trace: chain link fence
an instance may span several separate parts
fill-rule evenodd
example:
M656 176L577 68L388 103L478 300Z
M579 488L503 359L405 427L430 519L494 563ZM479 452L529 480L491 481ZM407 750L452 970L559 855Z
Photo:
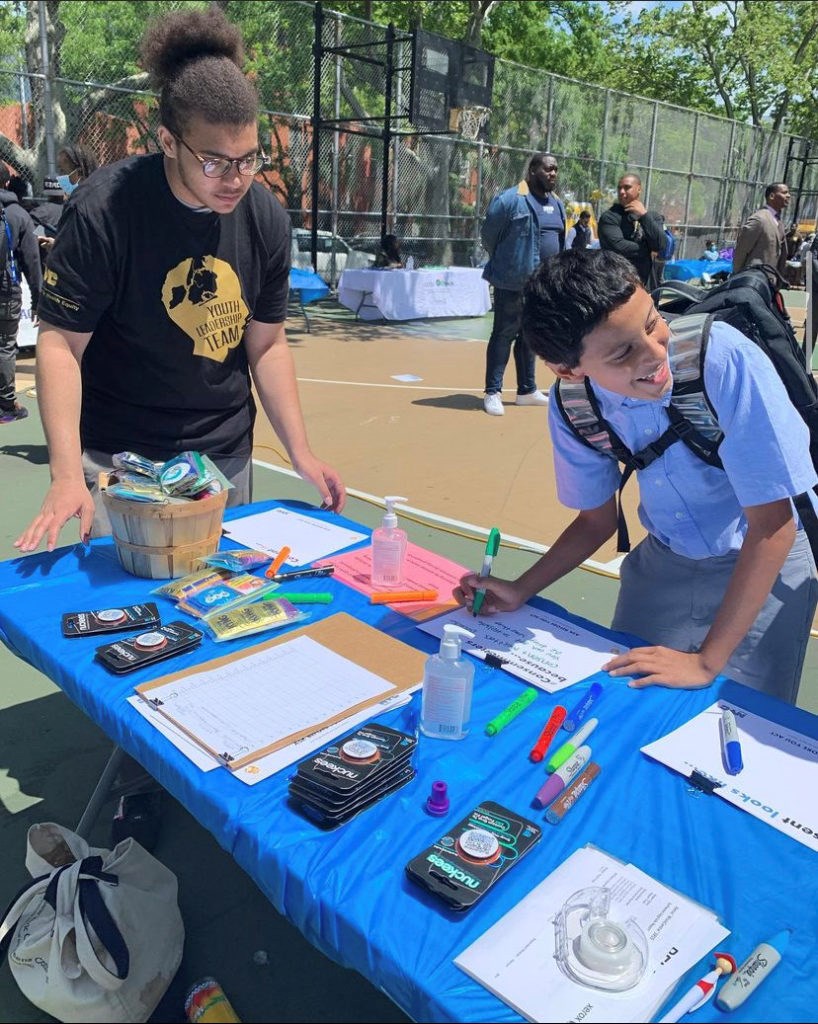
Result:
M641 175L646 206L662 212L679 237L677 257L699 257L706 237L730 245L747 214L762 205L764 184L784 178L788 149L806 155L809 143L756 127L567 79L507 61L496 61L492 109L485 140L416 133L408 119L411 42L399 31L393 50L391 135L386 190L386 224L402 241L403 252L421 265L478 265L485 257L479 242L480 225L490 198L521 179L532 151L553 152L560 164L558 190L571 210L589 204L598 216L614 199L616 183L625 170ZM323 56L320 63L320 154L316 169L318 184L319 272L334 283L345 266L366 265L380 245L387 79L386 28L324 9L322 33ZM228 17L258 19L242 26L247 37L253 29L265 43L249 50L262 101L261 137L271 159L261 176L290 213L295 230L294 261L308 266L312 218L314 74L314 7L312 3L225 4ZM135 51L128 56L130 76L117 83L103 80L113 61L82 60L83 23L70 25L51 86L54 124L58 135L91 148L102 163L157 149L157 100L138 73ZM31 147L44 132L44 75L0 66L0 130L24 147ZM818 192L818 165L805 165L800 220L814 219ZM45 169L42 156L19 169L38 195ZM98 3L87 8L121 8L132 5ZM198 5L170 1L161 10ZM68 39L73 40L70 61L65 60ZM800 180L801 165L789 175ZM75 77L65 77L67 62Z

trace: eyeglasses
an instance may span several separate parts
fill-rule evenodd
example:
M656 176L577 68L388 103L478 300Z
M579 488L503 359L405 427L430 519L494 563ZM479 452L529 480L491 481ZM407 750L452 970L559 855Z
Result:
M262 153L236 158L219 157L205 158L195 151L180 135L176 135L177 140L182 143L200 163L203 174L210 178L219 178L227 176L234 164L239 174L247 176L255 175L262 167L266 161L266 156Z

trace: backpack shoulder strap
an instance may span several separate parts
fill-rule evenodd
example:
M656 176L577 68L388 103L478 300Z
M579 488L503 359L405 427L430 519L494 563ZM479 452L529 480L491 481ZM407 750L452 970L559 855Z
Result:
M634 457L631 452L602 415L596 396L587 377L579 381L557 380L555 391L558 407L566 424L581 443L628 466Z
M679 437L693 453L710 465L722 468L718 450L724 436L706 392L704 381L704 364L713 315L708 313L698 313L674 319L670 326L669 359L673 383L670 405L668 411L672 426Z

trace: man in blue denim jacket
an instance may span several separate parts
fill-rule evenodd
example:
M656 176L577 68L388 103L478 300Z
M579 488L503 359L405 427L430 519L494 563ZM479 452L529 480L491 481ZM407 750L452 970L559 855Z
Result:
M494 286L494 323L487 350L484 408L489 415L499 416L505 414L501 394L504 373L513 345L517 382L516 405L545 405L548 399L537 389L535 377L535 358L520 334L523 288L528 278L545 257L563 251L566 232L566 219L563 204L554 193L558 170L557 160L548 153L537 153L530 158L525 180L497 195L490 203L481 231L481 243L490 255L483 276Z

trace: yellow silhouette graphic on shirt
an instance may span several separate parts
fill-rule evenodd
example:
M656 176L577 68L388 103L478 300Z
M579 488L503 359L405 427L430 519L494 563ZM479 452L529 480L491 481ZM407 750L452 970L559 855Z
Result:
M240 344L249 315L249 310L242 297L240 283L234 270L228 263L213 256L208 256L184 259L167 273L162 290L162 301L171 320L194 341L193 354L223 363L229 351Z

